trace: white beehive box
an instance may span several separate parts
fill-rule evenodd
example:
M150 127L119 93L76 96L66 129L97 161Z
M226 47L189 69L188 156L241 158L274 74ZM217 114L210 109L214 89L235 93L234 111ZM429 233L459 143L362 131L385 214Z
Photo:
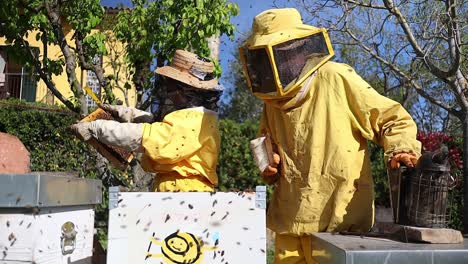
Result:
M179 263L192 264L219 263L227 264L266 263L266 237L265 216L266 190L264 186L258 186L256 192L222 192L208 193L204 192L174 193L154 193L120 192L116 189L112 188L109 193L110 200L109 205L110 210L109 221L107 264L119 264L130 263L134 264L145 263L166 264Z
M86 179L54 175L53 173L31 173L29 174L0 174L0 263L4 264L21 263L55 263L59 264L68 263L90 264L93 252L94 218L94 205L100 203L102 198L102 184L100 180Z

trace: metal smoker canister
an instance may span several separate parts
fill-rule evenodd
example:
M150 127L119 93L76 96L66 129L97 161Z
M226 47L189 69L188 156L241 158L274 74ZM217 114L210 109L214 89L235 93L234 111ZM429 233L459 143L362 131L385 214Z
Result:
M434 228L446 228L449 222L448 205L449 192L454 182L450 174L450 165L448 159L448 151L446 147L442 147L438 150L433 152L425 152L419 160L415 169L403 167L398 170L393 170L389 171L389 177L391 201L394 217L394 222L398 224L421 227Z

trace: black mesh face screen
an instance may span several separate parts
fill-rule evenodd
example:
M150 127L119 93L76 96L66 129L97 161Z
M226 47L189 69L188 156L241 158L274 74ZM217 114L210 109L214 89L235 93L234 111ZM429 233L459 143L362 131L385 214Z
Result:
M305 65L308 64L307 68L311 69L310 65L316 65L322 61L325 57L329 55L329 51L323 33L320 33L297 39L292 40L273 46L273 53L281 85L285 87L291 82L301 75Z
M247 70L251 84L252 90L255 93L267 93L276 92L276 85L271 64L268 55L267 50L263 48L259 49L252 50L244 49L243 52L244 56L247 66Z

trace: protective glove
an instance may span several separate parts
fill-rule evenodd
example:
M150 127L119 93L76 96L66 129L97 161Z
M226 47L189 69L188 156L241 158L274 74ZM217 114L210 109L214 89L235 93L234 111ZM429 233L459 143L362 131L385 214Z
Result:
M400 163L404 163L406 166L411 168L415 167L416 163L417 163L418 159L415 154L409 153L398 153L393 156L389 162L390 168L392 169L396 169L400 168Z
M127 107L119 105L100 104L99 107L112 115L117 121L125 123L150 123L154 122L154 118L152 114L148 112L144 111L131 107Z
M126 150L136 152L141 152L143 151L141 146L144 124L128 123L121 123L109 120L98 120L90 122L79 122L69 127L81 140L87 141L93 138L105 144L120 147Z
M280 156L276 153L274 153L273 156L273 162L260 174L264 177L268 177L276 175L278 173L278 169L277 168L280 162Z

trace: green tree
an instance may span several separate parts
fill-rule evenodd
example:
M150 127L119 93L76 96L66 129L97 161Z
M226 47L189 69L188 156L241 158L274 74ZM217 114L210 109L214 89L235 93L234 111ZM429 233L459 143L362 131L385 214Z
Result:
M259 120L262 112L263 102L252 94L247 83L247 80L244 74L242 64L238 52L238 48L243 44L245 39L238 40L239 45L233 53L234 58L230 63L227 79L231 85L225 91L228 100L221 105L220 112L221 117L233 120L237 122L251 121L255 122Z
M239 10L238 6L225 0L181 0L177 1L169 0L148 1L144 0L132 0L133 5L131 9L125 9L119 13L117 23L114 28L116 35L126 46L126 61L131 71L132 80L138 92L137 106L143 110L154 100L154 96L161 96L157 80L151 70L153 66L160 67L166 64L172 57L176 49L188 49L203 57L210 58L210 50L207 43L207 37L224 35L233 36L234 28L229 19L238 14ZM147 100L143 102L143 93L152 88L151 95Z
M75 71L78 66L86 70L91 70L95 72L101 85L106 88L107 84L102 67L93 63L94 57L105 54L104 38L101 33L92 33L91 30L97 27L104 15L104 10L99 0L66 1L62 0L34 0L30 1L18 0L3 1L0 7L0 37L5 37L11 44L8 50L9 55L33 70L38 78L42 79L52 93L64 104L70 109L76 112L87 113L85 98ZM61 94L52 80L52 75L61 75L64 66L70 88L74 95L74 101ZM28 34L34 34L37 40L42 42L43 54L37 53L37 47L33 47L27 40ZM56 59L52 59L48 51L50 46L60 46L61 55ZM66 37L70 29L75 32L71 40Z
M258 122L247 122L239 123L227 119L220 122L221 142L221 149L218 166L219 188L221 191L236 190L245 190L247 189L254 190L256 185L264 185L259 175L259 171L255 164L249 145L249 141L257 136Z
M230 82L231 86L224 92L228 97L228 101L223 103L220 108L220 114L222 118L230 119L237 122L252 121L258 121L261 115L263 106L263 102L254 96L249 89L246 79L243 73L242 66L237 55L236 60L231 61L229 73L227 78Z
M109 100L113 100L111 84L125 93L132 84L137 88L139 107L146 108L153 98L149 98L145 104L142 100L145 90L159 86L154 83L153 65L162 66L170 59L176 49L189 49L209 59L210 53L206 38L225 34L232 36L235 27L230 23L230 17L238 14L239 10L237 5L223 0L210 1L206 0L188 1L165 0L157 1L134 0L132 9L124 8L118 13L117 23L105 23L106 13L99 0L66 1L62 0L10 0L0 5L0 37L5 37L11 45L8 51L9 55L14 56L17 61L32 69L38 78L42 79L50 90L62 103L75 112L87 113L84 94L75 70L79 67L85 70L93 71L96 75L101 87L105 90ZM123 67L112 60L113 71L106 75L100 63L93 63L96 57L107 55L125 55L129 72L122 72ZM52 76L62 74L63 66L67 75L67 79L74 97L70 99L61 94L52 80ZM126 45L125 54L116 54L111 45L106 46L106 42L115 42L115 37ZM44 52L40 54L27 40L28 34L35 34L37 40L41 41ZM61 53L57 59L52 59L48 52L51 45L59 46ZM133 83L118 83L118 75L130 75ZM71 39L67 37L67 32L74 32ZM110 24L114 32L109 34ZM91 31L99 27L100 31Z

